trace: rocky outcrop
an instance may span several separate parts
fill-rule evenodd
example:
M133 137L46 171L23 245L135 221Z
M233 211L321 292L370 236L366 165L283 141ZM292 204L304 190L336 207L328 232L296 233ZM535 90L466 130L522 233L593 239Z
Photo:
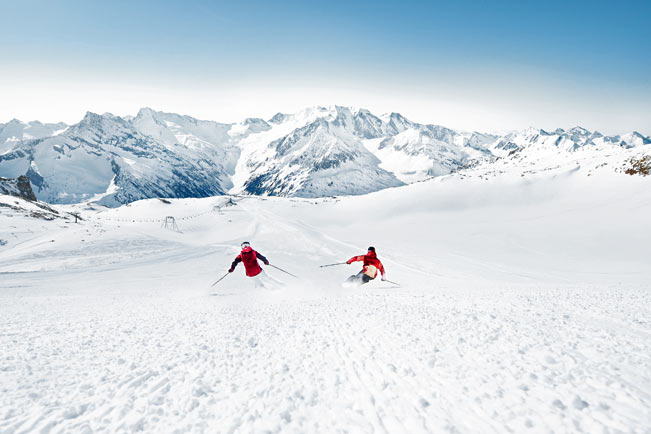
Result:
M22 175L17 178L4 178L0 177L0 194L16 196L31 201L38 201L32 189L31 182L27 176Z

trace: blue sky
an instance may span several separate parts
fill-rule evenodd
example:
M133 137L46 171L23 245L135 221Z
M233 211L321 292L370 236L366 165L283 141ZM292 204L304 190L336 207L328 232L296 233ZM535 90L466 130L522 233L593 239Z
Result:
M278 111L292 111L307 105L354 105L368 108L375 112L398 111L415 120L468 129L501 130L533 126L550 128L580 125L616 134L634 129L651 134L651 6L642 2L446 2L298 2L36 1L24 0L20 2L0 2L0 59L0 95L7 97L0 107L0 123L11 118L76 121L88 110L121 114L135 113L141 105L223 121L236 121L245 116L269 116Z

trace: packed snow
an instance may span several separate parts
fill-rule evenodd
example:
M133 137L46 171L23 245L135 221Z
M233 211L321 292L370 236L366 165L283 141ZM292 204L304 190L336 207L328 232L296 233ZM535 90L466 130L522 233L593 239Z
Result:
M362 196L313 199L220 196L200 199L144 200L113 209L90 204L60 205L49 211L10 195L0 198L0 432L315 432L332 433L651 432L651 424L651 222L650 179L603 170L559 168L525 176L507 174L487 179L483 171L455 174ZM287 283L279 290L255 289L240 265L216 286L210 285L226 273L243 241L248 241L274 265L299 277L294 278L273 267L263 267L268 274ZM393 284L377 280L357 289L342 288L341 281L360 270L359 264L319 268L361 254L373 244ZM173 217L179 231L163 228L166 217ZM72 212L84 219L75 224Z

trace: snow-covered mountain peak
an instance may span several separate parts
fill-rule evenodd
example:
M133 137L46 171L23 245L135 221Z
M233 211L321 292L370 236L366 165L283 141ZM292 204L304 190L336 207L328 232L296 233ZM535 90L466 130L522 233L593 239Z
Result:
M114 115L110 113L98 114L93 112L87 111L83 119L77 124L73 127L82 126L84 127L89 126L95 126L103 124L112 123L122 123L126 121L120 117Z
M591 133L590 131L580 126L575 126L573 127L567 131L567 133L572 134L576 134L584 136L590 135Z
M389 135L395 135L400 133L410 128L414 128L416 125L407 119L399 113L392 112L392 113L383 116L382 119L386 123L385 130Z
M168 124L165 120L166 116L166 113L156 111L148 107L144 107L139 110L135 117L134 117L129 121L135 125L143 125L149 123L157 124L164 128L168 126Z
M334 120L338 114L337 106L310 106L291 114L287 114L279 113L270 119L269 123L275 123L279 124L283 123L290 122L297 127L300 127L312 122L320 117L329 120Z
M272 127L264 120L260 118L246 118L243 122L232 125L228 131L228 135L235 140L240 140L252 134L256 134L262 132L270 130Z
M190 119L194 119L192 118L178 115L171 113L167 113L160 111L153 110L152 108L147 107L143 107L138 111L137 115L133 118L132 122L139 122L146 119L153 121L160 124L164 126L166 125L165 120L170 117L176 117Z
M165 119L165 114L161 112L157 112L149 108L142 108L134 118L128 122L138 130L147 135L152 137L169 148L173 147L179 143L179 140L173 130L178 124L169 121Z
M133 133L138 134L132 128L129 122L118 116L108 113L101 115L91 112L87 112L83 119L77 124L71 126L64 134L67 136L76 136L95 141L97 144L101 144L106 139L110 137L119 138L123 137L125 133L133 135Z
M67 128L66 124L61 122L54 124L44 123L37 121L24 122L17 119L13 119L5 124L0 124L0 154L15 146L24 140L30 140L57 135Z
M244 122L245 125L247 125L250 131L255 133L269 130L271 127L266 121L260 118L247 118Z
M629 148L633 147L637 147L646 146L651 144L651 137L647 137L636 131L631 133L625 134L621 136L622 146Z
M137 117L143 117L147 116L152 117L155 115L156 111L149 107L142 107L138 112L136 116Z
M89 123L102 117L102 115L89 111L87 111L84 116L80 122L80 123L84 122Z
M279 112L278 112L268 120L268 123L278 124L284 122L284 121L289 115Z
M544 133L544 131L540 129L536 128L532 126L530 126L525 129L521 131L516 133L522 135L526 137L533 137L542 133Z
M343 128L355 128L355 116L352 110L347 107L336 106L335 109L336 115L334 120L332 121L333 125L339 126Z
M295 119L300 120L307 120L312 121L319 118L323 118L331 120L335 118L338 112L337 107L335 106L315 106L313 107L308 107L298 112L294 115Z
M368 109L362 108L357 108L353 110L353 114L357 117L364 117L371 116L377 118L376 116L371 113Z

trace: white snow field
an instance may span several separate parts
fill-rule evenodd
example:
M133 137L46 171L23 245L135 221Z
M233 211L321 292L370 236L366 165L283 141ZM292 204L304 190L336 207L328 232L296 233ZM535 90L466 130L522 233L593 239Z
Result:
M373 433L485 433L522 432L650 433L651 421L651 180L604 171L550 170L534 176L483 178L452 175L359 197L312 199L233 197L234 206L223 206L230 197L164 201L148 200L113 209L76 205L56 206L58 211L80 211L84 221L59 218L49 221L26 216L27 203L11 196L1 196L0 222L0 433L48 432ZM254 289L241 264L215 288L209 286L226 272L244 240L298 279L266 266L267 273L286 282L288 287L276 291ZM359 264L318 268L364 252L374 244L391 280L401 283L399 288L378 279L359 289L343 289L340 282L360 269ZM165 216L174 216L180 233L160 227Z

